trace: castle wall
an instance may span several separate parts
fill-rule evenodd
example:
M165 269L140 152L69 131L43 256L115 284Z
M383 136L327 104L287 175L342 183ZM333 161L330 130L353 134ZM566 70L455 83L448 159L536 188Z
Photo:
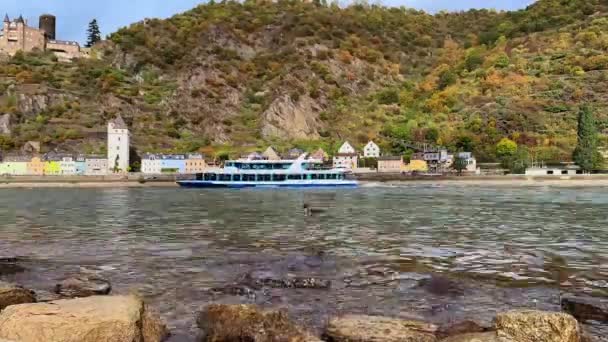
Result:
M46 44L46 49L54 52L61 59L65 59L70 60L74 58L78 58L82 56L80 46L75 42L58 41L54 40L49 40Z

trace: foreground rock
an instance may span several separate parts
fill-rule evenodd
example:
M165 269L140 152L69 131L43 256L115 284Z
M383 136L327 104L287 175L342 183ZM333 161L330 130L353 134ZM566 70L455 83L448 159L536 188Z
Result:
M240 342L244 341L251 342L318 342L320 340L296 325L289 319L285 313L278 311L263 311L252 305L218 305L214 304L207 307L198 315L197 320L198 327L202 329L204 334L202 341L213 342Z
M149 310L142 300L134 296L98 296L94 297L56 301L45 303L14 305L7 308L0 315L0 338L22 342L48 342L52 341L73 342L96 342L101 341L124 342L156 342L163 341L167 336L167 331L159 316Z
M473 321L468 320L453 324L445 325L441 326L438 330L436 334L438 338L446 338L451 336L458 335L473 333L480 333L489 331L493 329L486 327L484 327Z
M565 296L562 300L561 304L564 311L569 313L579 320L582 321L587 321L591 320L601 322L608 322L608 300L601 299L597 298L587 297Z
M511 340L499 337L496 332L487 332L483 333L470 333L458 335L453 336L440 341L442 342L516 342Z
M86 276L75 277L69 278L56 285L55 289L55 293L68 298L76 298L100 295L108 295L111 291L111 286L110 282L102 278Z
M495 321L496 328L499 337L513 340L519 342L580 342L582 335L581 330L579 325L575 318L570 315L565 313L524 310L519 311L515 310L504 313L498 314Z
M31 291L19 286L12 284L0 282L0 311L11 305L28 303L32 303L36 302L35 294Z
M374 316L351 315L331 319L327 328L325 334L330 341L339 342L433 342L437 341L435 334L437 327L431 324L421 322Z

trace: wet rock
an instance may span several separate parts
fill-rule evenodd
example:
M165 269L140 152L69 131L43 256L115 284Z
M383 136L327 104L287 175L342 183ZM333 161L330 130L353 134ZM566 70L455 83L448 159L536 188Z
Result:
M0 282L0 311L12 305L28 303L32 303L36 302L35 294L31 291L20 286L4 282Z
M278 311L263 311L252 305L224 305L214 304L206 307L199 314L197 318L197 325L202 329L204 334L200 341L207 342L277 342L281 341L298 342L319 342L320 340L296 325L290 320L284 312Z
M210 292L214 294L219 294L237 296L244 296L248 297L255 298L256 296L255 290L249 287L244 285L235 284L231 284L223 287L217 287L210 289Z
M487 332L491 328L484 327L473 321L468 320L453 324L445 325L441 326L437 332L437 338L445 338L456 335Z
M285 277L263 276L259 276L255 274L248 273L243 278L243 282L248 285L257 288L263 287L280 288L307 289L329 289L332 285L330 280L321 279L313 277L299 277L289 276Z
M36 290L35 292L36 302L49 302L62 299L64 298L61 295L51 292L43 290Z
M79 276L77 277L69 278L56 285L55 289L55 293L68 298L75 298L99 295L108 295L111 291L111 285L109 281L102 278L89 276Z
M458 296L464 294L464 290L461 285L454 281L445 277L439 276L432 276L432 277L420 280L418 284L419 287L424 289L430 293L435 295L444 296Z
M51 341L74 342L95 342L99 341L130 342L134 341L147 342L159 342L164 340L168 334L165 326L157 314L149 310L142 300L134 296L93 296L95 297L61 300L48 303L25 304L10 306L0 314L0 338L25 342L46 342Z
M572 315L580 321L589 321L608 322L608 300L590 297L580 297L568 295L563 297L562 298L561 306L564 311Z
M376 316L349 315L331 319L326 329L325 335L329 341L338 342L426 342L433 342L437 341L435 334L437 327L434 325L422 322L383 317Z
M495 325L499 337L510 339L520 342L579 342L581 339L581 329L575 318L568 314L564 313L529 310L516 310L498 314L495 321Z
M440 341L442 342L516 342L505 338L498 337L496 332L486 332L484 333L471 333L456 335Z

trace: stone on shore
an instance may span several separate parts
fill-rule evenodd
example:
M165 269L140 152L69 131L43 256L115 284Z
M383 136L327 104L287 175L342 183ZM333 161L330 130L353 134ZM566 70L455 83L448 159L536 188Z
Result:
M581 329L575 318L570 315L565 313L528 310L516 310L498 314L495 321L495 324L499 337L510 339L519 342L579 342L582 336Z
M55 286L55 293L68 298L77 298L100 295L108 295L111 291L111 286L110 282L102 278L86 276L79 276L66 279Z
M19 258L15 257L6 257L0 256L0 275L6 275L24 272L25 268L18 264Z
M243 282L248 285L255 288L265 287L276 288L312 289L329 289L331 286L331 281L329 280L312 277L308 277L288 276L282 277L265 274L258 274L254 272L246 274L243 278Z
M572 315L580 321L587 321L608 322L608 300L598 298L588 297L566 296L562 298L561 306L564 311Z
M436 334L438 338L445 338L450 337L456 335L468 334L473 333L480 333L485 332L491 330L491 329L484 327L473 321L468 320L452 324L440 326Z
M9 307L0 314L0 338L22 342L47 342L51 341L74 342L96 342L101 341L124 342L161 342L167 337L168 333L159 316L150 310L141 299L134 296L95 296L84 298L62 300L46 303L42 303L15 305Z
M4 282L0 282L0 311L4 310L7 307L12 305L28 303L32 303L36 302L35 294L31 291L20 286Z
M252 342L319 342L320 340L293 323L283 311L264 311L252 305L228 305L212 304L203 309L197 317L197 324L203 331L204 335L202 339L203 342L239 342L243 341Z
M452 336L446 339L441 340L441 342L516 342L505 338L498 337L496 332L486 332L484 333L470 333Z
M383 317L358 315L348 315L331 319L326 330L325 334L330 341L337 342L433 342L437 341L435 334L438 328L434 325L422 322Z

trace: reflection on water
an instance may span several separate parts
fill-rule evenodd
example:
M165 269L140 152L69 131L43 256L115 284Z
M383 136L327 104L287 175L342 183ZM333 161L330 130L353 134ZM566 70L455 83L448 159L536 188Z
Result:
M603 189L444 187L403 186L331 191L252 190L240 191L211 191L168 189L57 189L1 190L0 195L0 254L27 256L28 272L5 276L7 280L21 282L36 289L49 287L66 274L84 271L96 272L110 279L117 293L140 292L159 308L172 327L189 335L193 330L193 313L207 302L249 302L288 309L302 323L319 328L329 315L343 312L418 317L439 323L469 317L488 322L494 312L518 307L558 308L559 292L557 284L567 291L608 295L608 194ZM209 288L225 286L251 270L279 276L293 275L314 276L333 281L331 290L273 289L252 297L238 297L209 293ZM461 289L458 293L433 293L418 284L432 273L443 273L456 281ZM320 210L311 216L304 216L303 203Z

